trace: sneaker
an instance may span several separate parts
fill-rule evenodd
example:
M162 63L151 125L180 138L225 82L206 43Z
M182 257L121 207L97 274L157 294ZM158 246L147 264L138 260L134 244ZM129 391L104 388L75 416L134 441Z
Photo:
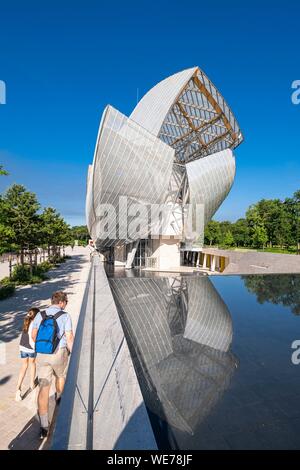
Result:
M15 401L19 402L23 400L22 399L21 391L19 388L16 392L15 399Z
M40 430L40 438L41 440L47 437L48 435L48 428L45 428L41 427Z

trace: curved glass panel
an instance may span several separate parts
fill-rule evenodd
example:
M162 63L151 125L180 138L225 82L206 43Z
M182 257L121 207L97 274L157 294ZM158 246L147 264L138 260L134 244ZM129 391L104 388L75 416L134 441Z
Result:
M92 237L97 241L97 246L111 246L121 239L126 242L134 240L134 234L130 237L127 231L121 234L117 233L119 229L118 221L122 219L130 225L130 219L127 220L127 214L134 205L141 204L148 210L151 204L161 204L165 202L171 177L174 154L174 150L160 140L116 110L109 106L105 113L100 132L94 161L93 188L93 201L96 220L91 228ZM103 216L103 208L110 205L114 207L115 212L107 222L111 222L112 230L107 232L107 237L101 240L100 233L100 228ZM120 199L123 195L126 199L126 206L120 206ZM145 216L145 226L148 227L148 215L141 214L141 222ZM140 234L138 238L144 238L148 236L147 232ZM116 220L116 227L114 221L114 216Z
M231 150L229 149L223 151L197 160L186 164L187 175L188 179L190 195L190 204L204 204L204 225L208 222L226 197L232 186L235 174L235 159Z

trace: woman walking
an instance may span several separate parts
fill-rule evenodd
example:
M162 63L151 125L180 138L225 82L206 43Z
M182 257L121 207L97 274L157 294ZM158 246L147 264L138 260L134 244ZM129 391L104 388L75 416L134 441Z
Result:
M21 367L18 380L16 393L15 400L20 402L22 399L21 388L29 365L30 367L30 390L33 390L35 388L36 366L36 361L35 344L31 338L31 334L33 325L33 321L39 310L38 308L31 308L28 312L24 320L22 332L19 349L20 349L21 363Z

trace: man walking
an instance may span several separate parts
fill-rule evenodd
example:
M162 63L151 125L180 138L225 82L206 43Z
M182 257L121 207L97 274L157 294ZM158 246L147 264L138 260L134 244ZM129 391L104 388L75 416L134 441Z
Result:
M53 375L55 376L56 382L56 402L59 403L65 382L69 351L72 351L74 337L72 327L71 317L65 310L68 301L66 293L58 291L53 293L51 300L51 306L44 311L37 314L33 322L32 337L36 344L37 360L39 383L40 388L38 398L38 410L41 428L41 440L48 435L48 429L49 425L48 414L49 394Z

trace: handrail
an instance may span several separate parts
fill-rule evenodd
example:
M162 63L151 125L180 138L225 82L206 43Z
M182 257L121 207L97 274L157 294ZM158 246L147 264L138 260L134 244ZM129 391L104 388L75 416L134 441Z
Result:
M96 282L96 269L93 265L93 292L92 315L91 335L90 344L90 361L89 368L90 366L89 381L89 386L88 409L87 433L86 440L86 450L93 450L93 427L94 405L94 376L95 354L95 304Z
M77 382L79 370L80 355L82 348L84 333L84 326L88 308L88 302L89 298L91 281L93 270L91 266L86 287L85 290L80 313L77 325L73 348L69 364L66 381L55 426L51 449L54 450L59 450L68 449L69 440L71 429L74 402L76 391L80 396L80 392L77 387Z

